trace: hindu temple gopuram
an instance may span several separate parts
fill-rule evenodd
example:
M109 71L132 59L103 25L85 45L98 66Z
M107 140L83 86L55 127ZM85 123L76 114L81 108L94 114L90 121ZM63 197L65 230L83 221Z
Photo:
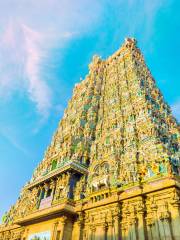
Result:
M43 159L34 171L31 179L23 188L17 201L3 217L3 222L0 228L0 240L7 240L120 240L180 240L180 162L178 152L178 145L180 138L177 122L173 116L144 61L143 57L134 39L127 38L119 50L107 59L103 60L96 55L89 67L89 73L84 80L75 86L72 98L68 103L67 107L49 146L46 151Z

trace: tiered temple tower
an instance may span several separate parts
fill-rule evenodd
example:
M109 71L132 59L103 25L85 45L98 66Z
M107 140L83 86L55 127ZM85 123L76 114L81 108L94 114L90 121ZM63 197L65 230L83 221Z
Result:
M0 228L0 240L15 239L32 240L36 239L59 240L144 240L180 240L180 164L178 152L179 134L178 125L171 112L148 69L134 39L127 38L121 48L105 61L95 56L89 67L89 73L84 80L75 86L72 97L62 119L42 160L35 170L31 180L23 188L17 201L3 217L3 223Z

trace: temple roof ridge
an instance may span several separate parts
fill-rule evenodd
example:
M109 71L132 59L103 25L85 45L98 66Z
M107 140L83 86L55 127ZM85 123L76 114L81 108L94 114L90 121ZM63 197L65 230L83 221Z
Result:
M106 62L110 62L115 58L121 56L119 55L123 56L123 55L127 49L130 49L137 48L137 40L134 38L130 37L126 37L123 44L120 46L121 47L110 56L106 59Z
M108 63L112 61L112 60L118 56L122 55L122 57L124 52L127 48L129 49L135 47L137 47L137 40L133 37L127 37L123 40L125 41L120 45L120 48L113 53L113 54L108 57L104 59L99 55L98 54L94 54L92 58L92 60L89 65L90 69L92 65L94 65L102 63Z

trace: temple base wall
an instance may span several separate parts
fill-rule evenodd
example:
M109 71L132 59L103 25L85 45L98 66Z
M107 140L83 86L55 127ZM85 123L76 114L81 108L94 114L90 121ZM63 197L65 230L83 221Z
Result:
M38 234L50 236L49 240L113 240L157 240L161 239L172 240L180 240L180 204L179 197L180 195L179 190L174 187L152 192L145 194L135 194L140 192L137 187L126 192L126 195L115 193L112 196L112 200L114 197L114 202L108 203L108 198L106 203L106 199L99 200L99 203L85 204L81 208L77 206L77 216L73 217L66 215L48 220L43 220L38 223L30 224L26 226L21 226L2 227L0 230L0 240L21 240L31 240L35 234Z

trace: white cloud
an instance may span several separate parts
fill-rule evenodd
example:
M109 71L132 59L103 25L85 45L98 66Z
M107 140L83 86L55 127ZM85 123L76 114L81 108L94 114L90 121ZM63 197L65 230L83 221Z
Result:
M46 54L41 50L41 46L40 44L44 43L44 39L42 35L39 33L34 31L28 27L24 25L23 24L24 40L25 46L27 57L26 55L25 70L27 74L28 82L28 92L30 96L31 100L37 103L37 107L38 111L42 113L44 116L48 114L48 110L50 109L51 105L51 91L45 81L42 80L40 74L40 66L41 62L44 57L43 54Z
M5 96L12 93L16 90L23 91L27 91L29 97L32 101L36 103L37 110L44 116L48 115L48 112L51 106L51 91L46 82L41 79L41 74L40 69L41 63L45 56L47 52L40 49L45 43L45 37L40 33L33 30L26 25L15 22L10 21L1 39L0 43L1 45L0 50L1 54L0 63L0 85L0 96Z
M48 57L52 48L59 46L63 46L73 38L80 34L87 32L90 27L95 23L100 14L100 8L98 3L94 0L92 2L84 0L79 0L76 4L71 0L57 0L35 1L36 0L27 1L20 0L9 1L8 0L4 3L0 2L0 25L4 27L0 29L0 98L10 96L16 91L21 91L27 94L30 100L36 104L36 109L43 117L47 117L53 104L52 93L53 89L50 88L49 79L44 79L43 71L47 70L43 67L44 61L47 69L48 67Z

